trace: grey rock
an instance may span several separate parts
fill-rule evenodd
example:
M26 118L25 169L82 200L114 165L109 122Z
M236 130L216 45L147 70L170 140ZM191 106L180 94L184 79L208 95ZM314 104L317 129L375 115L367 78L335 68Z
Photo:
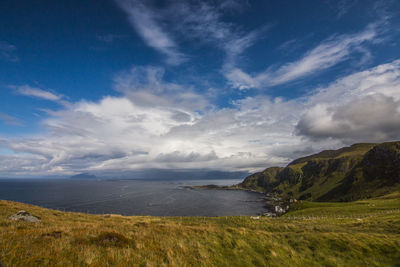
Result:
M24 210L22 210L9 217L10 220L19 220L34 223L40 222L41 221L39 217L35 216Z

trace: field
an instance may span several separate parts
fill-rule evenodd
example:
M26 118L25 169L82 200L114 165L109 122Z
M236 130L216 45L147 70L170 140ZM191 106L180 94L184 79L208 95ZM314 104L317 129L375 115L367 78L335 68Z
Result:
M357 266L400 266L400 194L396 193L378 199L345 203L326 203L304 202L294 204L291 212L279 218L223 217L127 217L116 215L93 215L55 211L24 204L0 200L0 266L104 266L108 265L123 266ZM25 210L41 218L42 223L31 223L19 221L12 221L7 218L20 210Z

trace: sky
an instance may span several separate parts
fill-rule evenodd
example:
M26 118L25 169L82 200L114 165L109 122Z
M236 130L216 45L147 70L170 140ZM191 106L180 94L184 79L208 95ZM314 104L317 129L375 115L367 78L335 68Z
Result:
M195 171L256 172L271 166L283 166L296 158L327 149L334 149L360 142L379 142L400 140L400 2L396 0L328 0L291 1L285 0L245 1L233 0L207 1L75 0L61 1L1 0L0 5L0 177L34 177L72 175L83 172L98 174L128 172L187 170Z

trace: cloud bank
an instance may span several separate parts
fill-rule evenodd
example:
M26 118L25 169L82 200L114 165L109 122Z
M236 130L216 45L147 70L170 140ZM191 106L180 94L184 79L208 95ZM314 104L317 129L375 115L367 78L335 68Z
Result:
M269 166L284 165L295 158L325 149L330 149L358 142L377 142L400 139L400 60L394 60L342 77L334 77L335 81L310 90L307 95L291 99L267 96L265 89L278 85L294 86L295 82L315 76L346 62L353 69L362 69L364 63L373 64L372 47L386 42L390 15L380 12L380 21L370 24L363 29L349 34L334 34L303 51L294 60L268 66L268 62L253 72L246 70L242 64L251 59L245 52L260 40L267 37L272 24L265 23L249 30L242 27L239 20L229 20L229 15L242 13L247 7L247 1L226 0L222 1L166 1L160 4L155 1L129 0L114 0L124 13L131 27L144 43L163 57L163 63L151 66L134 66L117 74L111 79L115 96L105 96L95 101L69 101L67 97L52 90L26 85L8 85L15 94L60 104L56 110L46 109L47 118L41 121L41 133L17 137L0 135L0 166L0 176L35 176L61 174L66 175L82 172L106 173L154 169L179 170L210 169L224 171L257 171ZM188 62L194 63L189 73L197 72L196 59L190 54L212 48L223 56L215 60L220 60L218 88L195 88L205 83L200 70L194 82L181 83L166 79L163 74L185 73ZM0 59L17 63L16 46L0 41ZM22 126L24 122L6 113L0 113L1 124ZM351 11L353 5L348 0L340 2L336 11L338 19ZM285 50L296 45L299 52L306 43L297 38L281 44L278 49ZM110 44L119 36L111 34L96 37L100 43ZM217 99L225 96L237 100L218 103ZM259 90L245 91L254 88Z
M308 96L290 100L263 96L249 97L235 102L231 108L217 109L199 95L183 86L165 82L162 68L148 67L136 67L115 77L114 86L122 95L118 97L105 97L98 102L80 101L53 112L51 117L41 122L48 131L45 135L16 138L0 138L0 145L16 152L10 155L1 155L0 173L15 175L69 174L78 171L103 171L157 169L191 169L202 168L229 171L256 171L272 165L283 165L297 157L327 148L332 148L355 142L377 142L400 138L400 59L367 70L343 77L325 87L317 88Z

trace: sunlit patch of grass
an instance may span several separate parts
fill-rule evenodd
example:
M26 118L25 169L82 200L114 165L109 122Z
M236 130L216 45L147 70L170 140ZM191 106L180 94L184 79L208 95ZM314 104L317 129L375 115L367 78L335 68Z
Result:
M15 202L0 201L0 261L5 266L180 266L396 266L400 260L400 201L397 194L384 198L348 203L324 203L304 202L296 204L293 211L282 217L274 218L263 217L259 220L253 220L247 216L223 217L127 217L116 215L93 215L55 211ZM8 220L9 216L22 209L42 218L42 222L35 224Z

